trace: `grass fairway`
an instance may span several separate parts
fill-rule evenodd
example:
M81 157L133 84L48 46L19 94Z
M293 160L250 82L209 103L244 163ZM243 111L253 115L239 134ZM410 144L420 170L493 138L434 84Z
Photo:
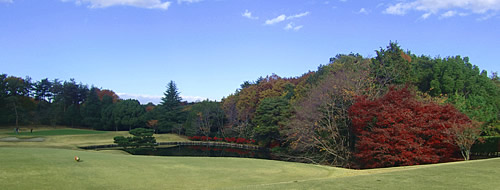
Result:
M19 136L12 132L13 127L10 128L0 128L0 139L9 137L25 138L40 137L45 140L42 142L3 142L0 140L0 147L48 147L53 148L76 149L80 146L98 145L109 144L113 144L113 137L118 136L129 136L128 131L100 131L66 128L60 127L55 129L50 127L38 128L31 134L29 130L23 129ZM154 134L158 142L184 141L188 141L187 139L173 134Z
M0 142L0 189L500 189L500 158L483 160L417 166L364 170L354 170L306 164L255 159L237 158L177 157L143 156L129 155L119 150L87 151L78 149L79 146L102 144L111 144L114 136L125 135L129 132L97 132L89 130L86 132L54 128L38 130L48 135L35 135L46 140L40 142ZM171 134L155 135L159 142L174 141L185 141L185 138ZM9 129L0 129L0 138L13 137ZM82 162L74 162L74 156L79 156ZM28 138L32 136L15 136Z
M85 151L49 148L22 148L0 147L0 183L3 189L498 189L500 185L500 159L493 159L419 166L364 170L353 170L297 163L254 159L232 158L171 157L139 156L112 154L90 151ZM73 161L73 156L79 156L83 162Z
M406 189L404 190L413 189L419 190L424 189L468 189L483 189L487 190L494 189L500 189L500 158L494 158L496 159L477 160L462 162L437 164L417 166L365 170L358 171L357 175L345 177L314 180L307 180L296 182L277 183L268 185L260 186L259 189Z
M303 164L253 159L223 158L167 157L139 156L112 154L84 151L44 148L0 148L0 183L3 189L212 189L245 187L257 184L262 184L347 175L351 170ZM77 155L81 158L83 162L74 162L73 157Z
M91 130L73 129L56 129L52 130L35 130L35 131L31 133L30 131L24 131L17 134L13 132L9 133L7 133L8 135L23 136L45 136L64 135L74 135L93 134L99 134L108 133L105 131L95 131Z

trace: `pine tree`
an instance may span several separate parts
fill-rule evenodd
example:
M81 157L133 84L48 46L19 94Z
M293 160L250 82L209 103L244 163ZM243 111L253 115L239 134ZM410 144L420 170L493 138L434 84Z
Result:
M181 98L178 91L174 81L170 81L167 86L167 89L160 105L155 111L159 112L158 124L159 132L170 132L177 126L181 125L185 120L185 115L182 110L181 103Z

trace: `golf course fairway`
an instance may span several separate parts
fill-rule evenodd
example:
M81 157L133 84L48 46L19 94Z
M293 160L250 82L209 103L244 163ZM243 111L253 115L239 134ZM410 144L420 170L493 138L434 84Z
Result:
M267 160L238 158L175 157L141 156L114 154L96 151L86 151L50 148L24 148L0 147L0 186L4 189L423 189L494 189L500 187L500 159L493 159L407 167L390 168L367 170L354 170L306 164ZM82 161L76 162L73 156L79 156Z
M141 156L135 156L119 150L103 150L99 151L78 149L79 146L106 144L113 143L112 137L119 135L127 135L127 132L99 132L61 128L59 129L37 129L36 133L13 135L11 129L0 129L0 139L19 138L19 142L0 141L0 189L73 189L232 189L421 189L500 189L500 158L415 166L362 170L357 170L299 163L258 159L238 158L206 157ZM155 135L159 142L178 141L188 141L185 137L172 134ZM42 138L41 142L21 141L26 138ZM80 157L80 162L75 161L75 156Z

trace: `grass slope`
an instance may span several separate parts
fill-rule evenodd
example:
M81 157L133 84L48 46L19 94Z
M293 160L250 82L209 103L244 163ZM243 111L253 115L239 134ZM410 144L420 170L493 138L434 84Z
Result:
M346 169L332 168L321 166L265 160L251 159L225 158L166 157L140 156L110 154L95 152L46 148L0 148L0 185L6 189L148 189L209 189L232 188L257 184L261 184L320 178L346 174L352 171ZM74 162L73 157L77 155L81 158L83 162Z
M181 189L497 189L500 185L500 159L493 159L419 166L364 170L353 170L297 163L254 159L236 158L165 157L121 155L98 152L48 148L22 148L0 147L0 185L6 189ZM79 156L83 162L73 161L73 156Z
M7 133L8 135L21 136L45 136L64 135L73 135L92 134L99 134L108 133L105 131L95 131L91 130L75 129L55 129L53 130L36 130L31 133L30 131L23 131L17 134L13 132L9 133Z
M54 148L77 149L78 146L100 145L107 144L113 144L113 137L118 136L129 136L128 131L121 131L117 132L113 131L100 131L76 129L64 128L37 128L36 131L32 134L28 132L22 132L18 135L12 134L12 128L0 128L0 138L11 137L26 138L37 137L41 137L45 139L43 142L0 142L0 147L49 147ZM173 134L155 134L157 142L188 141L187 139Z
M0 142L0 189L500 189L500 158L494 159L416 166L390 168L366 170L354 170L298 163L254 159L236 158L174 157L137 156L129 155L119 150L89 151L79 150L77 146L101 144L111 144L114 136L122 135L126 136L129 132L108 132L100 133L75 131L71 130L71 134L50 135L67 129L39 128L40 134L50 134L41 136L37 135L17 136L26 138L33 137L42 137L46 140L42 142ZM155 135L159 142L174 141L187 141L182 137L171 134ZM10 129L0 128L0 138L12 137ZM75 155L81 157L82 161L77 163L73 159Z
M358 175L346 177L323 179L271 184L256 186L259 189L407 189L468 189L500 189L500 157L495 159L477 160L472 161L415 166L391 168L366 170L359 171Z

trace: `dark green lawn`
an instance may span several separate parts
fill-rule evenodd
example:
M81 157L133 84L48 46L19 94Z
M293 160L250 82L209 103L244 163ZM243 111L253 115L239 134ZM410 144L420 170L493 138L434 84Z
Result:
M28 136L46 136L65 135L73 135L92 134L100 134L107 133L107 131L95 131L91 130L71 129L64 129L44 130L34 130L31 134L30 130L24 130L20 131L19 135L13 132L7 133L9 135Z

